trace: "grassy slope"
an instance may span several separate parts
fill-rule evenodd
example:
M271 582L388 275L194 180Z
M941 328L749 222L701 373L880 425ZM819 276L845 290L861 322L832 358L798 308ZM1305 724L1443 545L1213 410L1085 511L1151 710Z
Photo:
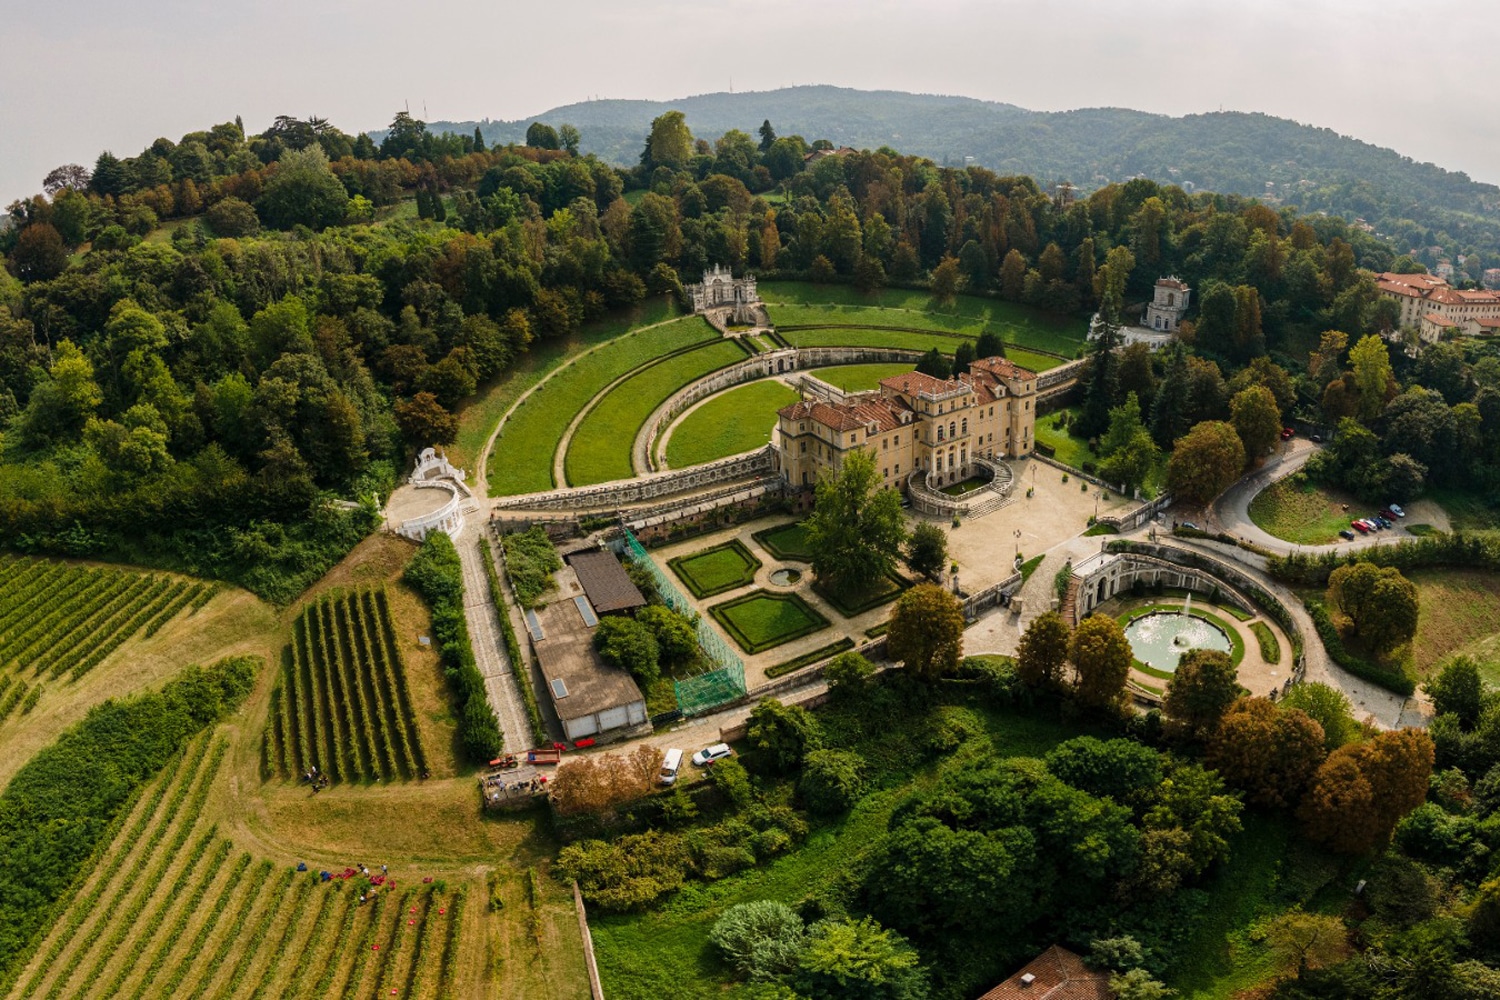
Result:
M592 322L568 337L534 342L507 372L485 384L457 412L459 423L457 438L446 450L453 463L475 474L478 457L487 439L504 413L524 391L537 383L566 359L595 344L618 337L633 328L664 321L676 314L676 309L666 298L660 298Z
M633 475L632 450L637 433L653 411L681 387L718 369L745 359L745 353L732 342L720 339L640 371L615 386L581 422L569 444L565 469L569 485L575 486L628 478Z
M939 331L972 338L987 329L1018 345L1052 351L1071 357L1083 343L1087 321L1077 317L1059 317L1012 303L961 295L951 306L941 307L927 292L886 289L870 295L847 286L819 286L806 283L764 282L758 286L763 299L772 306L771 317L776 324L845 323L901 326Z
M489 462L490 495L505 496L551 488L553 460L556 448L571 421L591 398L611 382L635 368L673 350L713 339L717 334L698 317L686 317L649 330L638 331L610 341L581 356L543 383L534 395L523 402L502 427Z
M1081 407L1071 407L1037 418L1035 426L1036 441L1054 448L1056 460L1080 470L1086 461L1097 466L1101 459L1085 440L1072 436L1069 431L1058 426L1059 421L1065 413L1070 421L1077 418L1081 411ZM1166 468L1169 454L1163 451L1144 488L1148 492L1164 488L1166 480Z
M1420 617L1412 649L1418 673L1426 676L1443 658L1461 650L1475 654L1487 665L1487 677L1493 683L1500 682L1500 649L1494 639L1500 636L1500 577L1482 570L1446 569L1418 569L1406 575L1419 587Z
M912 370L912 365L904 363L890 363L835 366L811 370L811 374L823 381L849 392L856 392L876 389L881 379L904 374Z
M1325 544L1338 540L1340 530L1349 529L1351 520L1361 515L1362 508L1354 498L1315 486L1300 488L1290 479L1283 479L1259 493L1251 502L1249 512L1253 523L1276 537L1298 544ZM1349 510L1342 509L1344 504L1351 505Z
M666 449L667 464L672 468L681 468L748 451L768 443L776 421L776 411L798 400L798 393L779 381L765 380L731 389L716 395L682 419L673 430Z

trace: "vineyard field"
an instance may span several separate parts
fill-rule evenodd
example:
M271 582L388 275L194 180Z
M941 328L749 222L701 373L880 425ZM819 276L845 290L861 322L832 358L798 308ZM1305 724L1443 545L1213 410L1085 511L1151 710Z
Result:
M354 996L447 997L455 993L465 893L438 883L405 882L374 888L362 877L321 881L316 870L302 872L244 853L209 820L203 807L210 790L223 781L227 741L198 739L137 800L72 896L62 900L49 930L27 962L0 985L0 994L10 1000L117 997L132 1000L168 996L197 1000L238 998Z
M314 767L333 781L400 780L426 776L427 763L391 618L388 595L382 590L363 589L325 595L307 606L294 622L293 640L284 652L281 675L275 688L264 742L263 777L300 778Z
M87 567L46 559L6 555L0 557L0 722L14 713L26 714L39 703L45 689L79 679L138 634L147 639L185 611L192 613L202 608L218 589L216 585L164 574L153 574L109 567Z

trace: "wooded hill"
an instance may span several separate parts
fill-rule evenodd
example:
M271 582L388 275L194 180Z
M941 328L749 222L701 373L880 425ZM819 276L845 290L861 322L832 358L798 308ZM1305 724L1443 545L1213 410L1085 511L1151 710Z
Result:
M682 110L697 135L716 136L732 128L751 133L768 118L778 133L870 150L889 146L948 165L963 166L966 159L997 172L1029 175L1046 182L1067 180L1087 191L1139 175L1165 183L1190 183L1202 189L1261 197L1268 194L1305 212L1316 211L1364 219L1395 239L1400 251L1437 244L1457 253L1476 248L1484 255L1500 255L1500 188L1326 129L1262 114L1227 112L1173 117L1114 107L1038 113L1012 105L968 98L819 86L803 86L756 93L698 95L668 102L606 100L564 105L518 121L434 122L431 131L470 134L477 125L488 143L521 142L531 121L575 125L582 133L582 149L615 164L632 165L639 161L641 138L654 118L668 110Z

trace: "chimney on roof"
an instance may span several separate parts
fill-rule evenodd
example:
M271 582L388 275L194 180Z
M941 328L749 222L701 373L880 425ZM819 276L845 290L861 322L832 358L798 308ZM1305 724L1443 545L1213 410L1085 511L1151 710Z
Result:
M1033 974L1027 973L1020 977L1020 983L1022 987L1030 987L1037 977Z

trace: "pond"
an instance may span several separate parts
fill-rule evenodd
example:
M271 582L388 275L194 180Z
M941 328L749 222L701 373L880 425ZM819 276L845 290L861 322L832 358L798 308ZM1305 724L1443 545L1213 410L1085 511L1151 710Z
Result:
M799 570L788 568L780 568L771 572L769 579L772 584L778 586L792 586L800 581L802 574Z
M1229 653L1232 647L1230 640L1221 628L1202 618L1181 612L1154 612L1132 621L1124 630L1136 659L1158 670L1170 673L1175 671L1181 655L1191 649L1206 648Z

